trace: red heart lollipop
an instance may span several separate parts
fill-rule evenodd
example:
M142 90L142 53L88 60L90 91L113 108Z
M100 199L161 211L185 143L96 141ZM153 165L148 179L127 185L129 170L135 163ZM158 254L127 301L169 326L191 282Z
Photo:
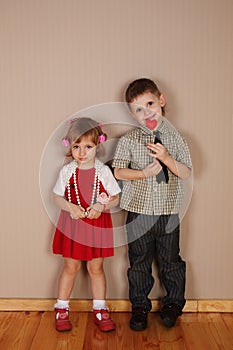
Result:
M146 121L146 125L150 130L154 130L156 128L157 124L157 120L155 119L152 120L148 119Z

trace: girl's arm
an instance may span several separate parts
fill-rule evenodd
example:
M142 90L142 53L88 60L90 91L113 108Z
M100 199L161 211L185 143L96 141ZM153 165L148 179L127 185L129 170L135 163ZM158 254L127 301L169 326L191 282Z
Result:
M102 204L99 202L95 203L92 207L87 208L88 214L88 218L91 219L95 219L99 217L104 210L109 210L113 208L119 204L119 194L113 196L111 196L107 204Z
M59 207L62 210L69 212L72 217L72 218L76 219L81 218L85 218L85 209L80 206L77 205L69 202L63 197L54 193L54 199L55 205Z

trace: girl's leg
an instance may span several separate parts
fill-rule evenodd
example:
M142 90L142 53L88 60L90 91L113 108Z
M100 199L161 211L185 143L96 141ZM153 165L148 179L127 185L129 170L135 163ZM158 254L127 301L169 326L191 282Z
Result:
M93 299L101 300L105 300L106 296L106 282L105 273L103 267L103 258L96 258L87 262L87 267L89 274L91 282L91 287L92 291Z
M69 258L65 258L64 262L64 266L60 277L58 288L58 299L63 300L69 300L73 287L75 280L76 277L81 267L81 261L76 260Z
M108 310L106 307L106 280L104 271L103 266L103 258L96 258L87 262L87 267L89 274L91 282L91 286L93 298L93 303L94 321L99 327L100 331L110 331L115 329L115 324L111 319L109 315Z
M81 261L74 260L69 258L64 260L64 265L63 270L60 277L58 289L58 299L56 304L54 305L55 309L55 327L57 331L70 331L72 327L71 323L69 319L69 300L76 276L81 266Z

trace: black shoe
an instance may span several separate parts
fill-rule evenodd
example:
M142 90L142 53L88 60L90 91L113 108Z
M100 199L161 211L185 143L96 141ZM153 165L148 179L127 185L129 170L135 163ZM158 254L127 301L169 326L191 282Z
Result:
M143 307L135 307L132 311L132 316L130 320L130 327L132 330L139 331L146 329L147 325L147 319L148 311Z
M169 327L170 328L174 326L178 317L182 314L182 310L180 306L176 304L167 304L169 305L164 305L161 311L160 316L165 326Z

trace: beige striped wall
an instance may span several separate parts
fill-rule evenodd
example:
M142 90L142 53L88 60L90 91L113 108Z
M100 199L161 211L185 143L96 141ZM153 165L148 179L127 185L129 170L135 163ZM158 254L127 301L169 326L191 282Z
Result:
M232 206L232 132L233 110L233 78L232 56L233 52L232 29L233 1L229 0L100 0L0 0L1 74L0 114L1 118L0 136L1 148L1 189L0 298L56 298L57 281L62 261L51 253L53 226L42 203L39 185L40 160L45 146L56 129L66 118L83 109L103 103L122 101L124 88L133 79L144 76L156 79L167 98L167 118L184 134L190 145L194 167L194 186L192 200L188 211L182 223L181 252L187 263L187 299L233 299L232 253L233 245ZM126 273L128 265L126 245L116 248L115 257L105 261L108 284L108 299L128 299L128 289ZM84 267L75 286L73 297L82 299L91 298L89 280ZM157 278L151 296L154 300L164 294ZM48 174L48 185L54 178L55 174Z

